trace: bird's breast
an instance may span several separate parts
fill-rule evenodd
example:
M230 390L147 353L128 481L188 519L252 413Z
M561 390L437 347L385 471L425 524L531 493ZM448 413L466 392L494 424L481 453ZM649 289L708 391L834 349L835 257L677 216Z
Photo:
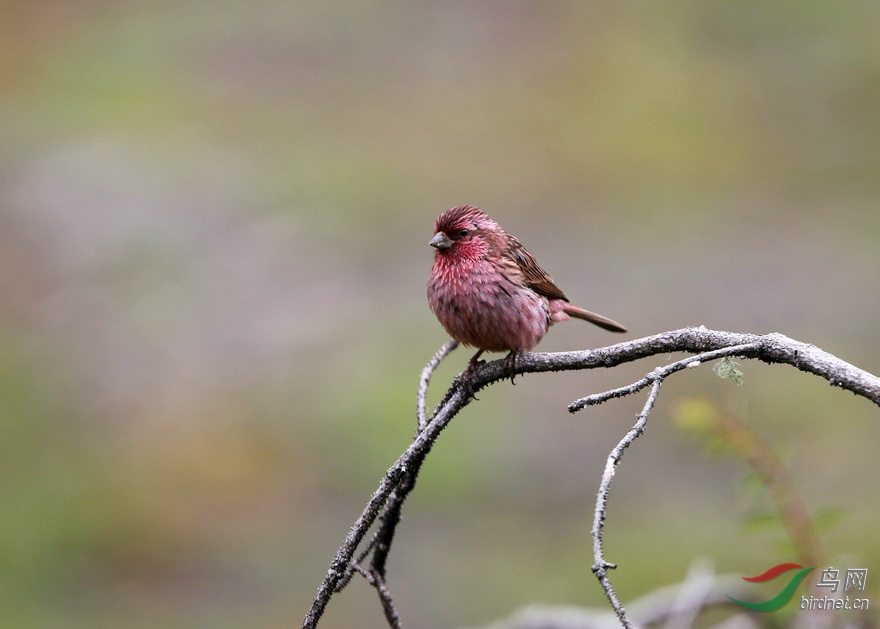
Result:
M490 351L509 351L515 349L532 349L546 332L549 325L549 312L547 300L525 286L516 284L506 277L497 266L486 260L479 260L467 265L450 264L438 255L427 286L430 307L449 334L461 343Z

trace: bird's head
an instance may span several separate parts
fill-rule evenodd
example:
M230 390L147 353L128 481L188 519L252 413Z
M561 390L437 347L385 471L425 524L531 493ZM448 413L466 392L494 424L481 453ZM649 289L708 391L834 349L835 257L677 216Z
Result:
M439 252L462 253L479 251L484 253L487 247L487 241L500 232L500 228L496 222L478 208L473 206L458 206L452 208L438 217L435 223L435 233L429 244Z

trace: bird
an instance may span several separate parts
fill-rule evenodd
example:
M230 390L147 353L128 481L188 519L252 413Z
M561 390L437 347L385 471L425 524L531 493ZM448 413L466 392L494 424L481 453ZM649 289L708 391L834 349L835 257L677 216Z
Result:
M608 318L573 305L517 238L507 233L498 223L477 207L468 204L451 208L436 219L433 236L428 244L435 249L434 261L427 283L427 295L430 308L448 334L461 344L479 349L469 362L467 372L473 374L483 352L508 352L506 363L513 380L517 357L538 344L553 324L574 317L588 321L608 331L620 333L627 332L624 326Z

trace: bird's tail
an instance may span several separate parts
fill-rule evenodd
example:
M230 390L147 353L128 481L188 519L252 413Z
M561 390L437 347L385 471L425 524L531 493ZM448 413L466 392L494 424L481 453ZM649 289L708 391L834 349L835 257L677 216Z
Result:
M627 331L625 327L618 323L610 319L600 315L566 303L561 310L570 316L582 319L590 322L600 327L609 331L622 333Z

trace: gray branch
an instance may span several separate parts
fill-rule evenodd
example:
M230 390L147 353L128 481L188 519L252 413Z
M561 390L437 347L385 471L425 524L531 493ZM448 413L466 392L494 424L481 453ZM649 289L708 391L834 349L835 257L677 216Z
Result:
M452 351L458 347L459 343L453 339L449 339L435 354L423 370L420 377L417 398L417 419L418 431L420 432L425 428L427 421L425 408L427 391L429 383L434 371L443 359Z
M611 479L624 451L643 431L663 380L674 373L705 361L730 356L754 359L773 364L787 364L826 379L829 383L865 397L880 407L880 378L854 366L814 346L797 341L780 334L755 335L710 330L701 327L676 330L599 349L553 353L527 353L517 357L514 374L607 368L655 355L682 352L698 354L655 370L636 383L578 400L569 407L571 411L634 393L651 385L651 392L636 424L610 455L598 497L594 523L594 569L622 624L631 627L607 577L607 569L613 567L602 557L601 536ZM478 365L468 383L457 377L429 418L425 416L425 397L429 380L437 365L457 344L450 340L431 360L422 374L418 391L417 410L418 429L413 442L388 470L361 515L352 526L329 568L302 625L304 629L315 629L333 595L347 585L356 571L376 587L390 627L401 627L385 577L385 565L404 501L414 487L421 465L441 432L458 412L472 401L477 390L512 376L508 363L500 360ZM378 520L377 530L355 559L355 553ZM373 555L370 570L362 568L361 563L372 551Z
M653 379L651 391L642 411L639 415L636 423L612 451L608 457L597 497L591 534L593 541L594 563L591 570L597 577L623 627L627 629L633 629L633 625L627 617L625 611L612 586L607 573L609 569L613 569L618 566L605 560L603 552L603 539L602 532L607 512L607 504L611 481L626 448L644 432L651 411L659 393L662 378Z

